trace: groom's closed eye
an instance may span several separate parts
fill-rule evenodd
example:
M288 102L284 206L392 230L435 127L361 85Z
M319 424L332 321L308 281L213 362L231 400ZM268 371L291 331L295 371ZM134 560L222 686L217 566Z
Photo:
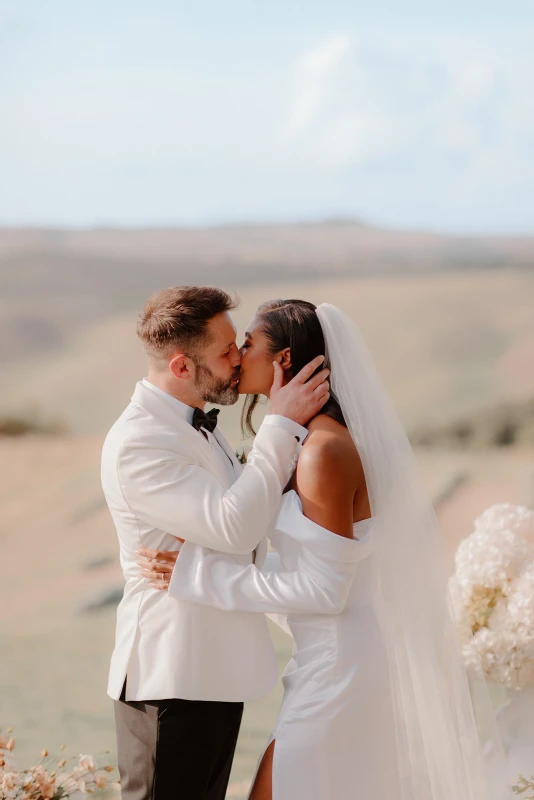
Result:
M237 348L237 345L235 341L231 343L230 343L225 350L221 353L221 357L225 357L229 356L232 351L234 347Z

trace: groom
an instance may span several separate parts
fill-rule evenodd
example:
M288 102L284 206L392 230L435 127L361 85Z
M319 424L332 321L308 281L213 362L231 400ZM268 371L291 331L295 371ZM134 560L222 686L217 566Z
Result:
M217 426L217 411L204 412L206 402L229 406L237 401L241 356L236 344L236 330L229 313L236 306L228 294L214 287L175 287L158 292L148 300L139 318L137 332L148 355L148 376L137 384L131 402L107 435L102 454L102 486L117 531L126 586L117 614L116 642L111 664L108 693L114 699L119 767L123 800L224 800L245 701L267 695L277 680L277 663L263 615L227 612L178 601L151 587L136 565L138 549L178 550L180 537L220 552L232 553L241 564L261 563L265 556L265 535L279 510L282 493L294 469L307 430L303 427L322 407L328 398L327 369L314 374L323 359L315 359L286 386L272 386L269 414L262 423L244 469Z

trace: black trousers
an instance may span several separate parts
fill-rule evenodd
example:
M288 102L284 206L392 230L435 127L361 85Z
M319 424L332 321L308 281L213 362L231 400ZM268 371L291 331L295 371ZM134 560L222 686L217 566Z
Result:
M243 712L243 703L232 703L175 699L141 702L125 701L125 688L120 700L114 702L119 767L122 800L224 800L228 783Z

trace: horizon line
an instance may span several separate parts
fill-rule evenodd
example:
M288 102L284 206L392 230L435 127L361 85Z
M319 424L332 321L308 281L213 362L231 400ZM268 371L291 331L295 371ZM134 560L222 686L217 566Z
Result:
M354 226L383 232L419 234L465 238L534 238L534 228L513 230L480 228L461 230L433 225L403 226L396 224L372 221L363 216L343 214L330 214L321 216L248 220L216 220L200 222L169 221L155 222L112 222L62 223L45 221L22 223L11 223L0 221L0 231L85 232L115 231L119 232L164 231L200 231L244 228L299 227L312 227L324 225Z

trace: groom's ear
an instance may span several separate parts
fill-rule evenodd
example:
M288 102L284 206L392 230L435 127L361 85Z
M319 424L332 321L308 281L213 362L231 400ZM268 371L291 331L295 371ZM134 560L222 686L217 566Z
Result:
M180 380L189 380L193 375L192 366L192 362L190 358L184 354L175 354L169 362L169 369L174 376L175 377Z

